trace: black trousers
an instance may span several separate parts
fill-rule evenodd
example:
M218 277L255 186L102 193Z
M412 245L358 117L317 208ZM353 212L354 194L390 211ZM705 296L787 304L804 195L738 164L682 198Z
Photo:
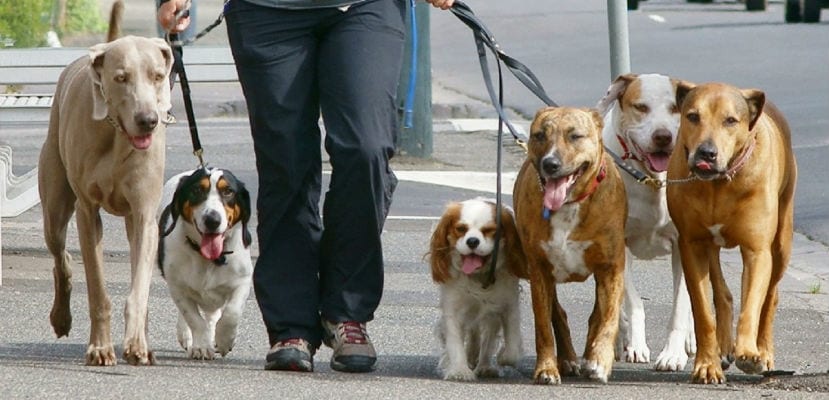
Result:
M319 347L321 340L320 316L333 322L372 320L381 298L383 286L383 261L381 233L397 181L388 163L393 154L398 122L395 97L403 58L405 0L371 0L342 11L334 8L292 10L262 7L239 0L233 0L226 14L229 39L249 113L259 184L257 203L259 254L254 273L254 290L271 343L298 336ZM333 169L320 220L319 204L321 187L320 114L325 126L324 144Z

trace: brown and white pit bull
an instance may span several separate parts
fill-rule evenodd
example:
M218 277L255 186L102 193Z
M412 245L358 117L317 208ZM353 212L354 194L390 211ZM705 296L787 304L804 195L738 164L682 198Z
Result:
M622 292L625 257L624 225L627 211L624 186L619 173L609 155L605 154L602 142L602 117L593 109L557 108L549 107L538 111L531 126L531 135L528 142L528 156L516 180L513 199L517 225L528 264L535 326L537 361L534 376L536 384L560 384L560 370L565 374L581 374L605 383L611 374ZM591 274L595 276L596 286L595 306L589 321L589 328L582 362L579 366L572 344L565 312L557 302L556 283L586 280ZM558 366L554 357L558 346Z
M773 323L778 300L777 287L789 260L793 235L793 200L797 171L787 122L775 106L766 101L763 91L752 89L742 90L726 84L712 83L697 86L683 82L677 86L677 104L682 106L677 144L669 163L668 180L691 180L684 183L669 184L667 191L668 208L679 233L679 246L695 323L697 350L692 380L699 383L724 383L723 365L734 359L742 371L755 374L774 368ZM732 338L732 298L723 278L719 260L720 248L740 247L743 264L741 303L735 343ZM709 280L712 284L716 316L714 320L707 295Z

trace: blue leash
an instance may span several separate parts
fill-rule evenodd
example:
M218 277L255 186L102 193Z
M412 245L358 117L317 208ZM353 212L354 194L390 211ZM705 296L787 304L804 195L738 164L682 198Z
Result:
M416 0L410 0L411 30L411 56L408 89L404 104L404 128L412 128L413 124L413 105L415 96L417 67L417 54L418 42L416 18L415 12L416 10Z

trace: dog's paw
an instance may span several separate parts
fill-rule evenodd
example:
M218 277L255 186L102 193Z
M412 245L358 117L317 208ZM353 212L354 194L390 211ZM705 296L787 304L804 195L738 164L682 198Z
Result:
M57 338L67 336L71 329L72 323L72 316L68 300L64 301L59 301L56 299L50 312L50 321Z
M669 334L667 342L665 346L657 358L655 365L655 370L660 371L678 371L683 370L688 361L687 344L687 335L683 331L674 330Z
M501 372L499 368L495 366L491 365L478 365L474 371L475 375L479 378L498 378L501 376Z
M589 360L585 359L587 360L583 360L581 367L582 368L581 372L582 376L586 377L592 380L598 381L606 384L608 380L609 370L603 366L597 361L593 360Z
M725 377L719 360L714 360L710 362L697 358L692 375L691 379L693 383L710 384L720 384L725 382Z
M558 366L561 376L571 376L573 377L581 375L581 364L578 360L558 359Z
M183 330L180 325L177 330L177 340L180 345L182 349L187 350L191 348L193 344L193 340L191 330L185 325Z
M137 344L137 340L125 343L124 348L123 357L130 365L139 366L154 365L155 361L154 354L147 348L146 343L143 345Z
M744 355L736 355L736 366L742 371L748 374L760 374L769 370L770 360L764 358L759 355Z
M520 348L509 348L503 347L499 352L497 356L497 363L502 366L510 366L515 367L518 363L521 357L521 352Z
M208 347L200 347L194 346L187 350L187 356L192 359L199 360L214 360L215 356L214 350Z
M625 361L629 363L650 363L650 351L647 345L641 344L639 345L631 345L626 347L624 351L625 353Z
M86 361L86 365L93 366L114 366L117 362L113 346L111 345L98 346L90 344L87 349L85 357Z
M544 385L557 385L561 384L561 378L558 369L545 369L539 370L537 369L534 374L534 383Z
M217 328L215 341L216 343L216 351L223 357L227 355L232 349L234 345L235 341L235 330L223 329Z
M472 370L465 366L448 369L444 374L444 379L454 381L476 381L476 374Z

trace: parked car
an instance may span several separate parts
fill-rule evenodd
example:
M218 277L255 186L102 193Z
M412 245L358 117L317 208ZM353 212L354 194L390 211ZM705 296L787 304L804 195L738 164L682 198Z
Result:
M821 8L829 8L829 0L786 0L785 21L789 23L803 22L810 23L816 23L820 21Z

